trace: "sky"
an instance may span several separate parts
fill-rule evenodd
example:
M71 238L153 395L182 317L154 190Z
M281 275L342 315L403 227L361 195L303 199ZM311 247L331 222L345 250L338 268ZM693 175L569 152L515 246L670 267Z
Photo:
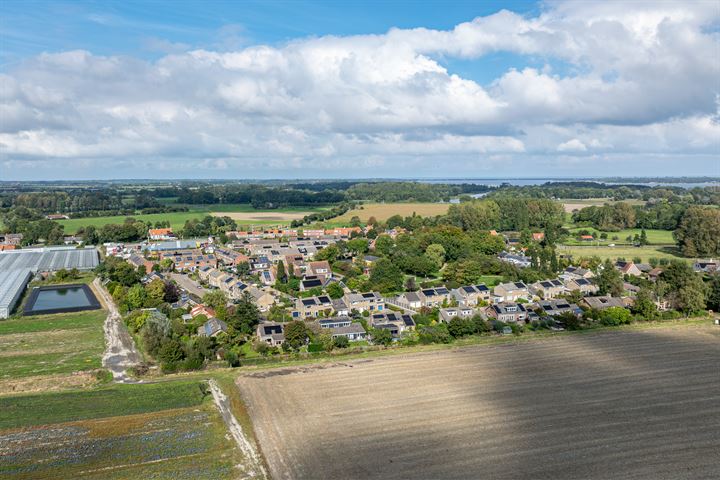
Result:
M720 1L506 1L502 2L318 1L4 1L0 3L0 180L108 179L121 178L484 178L720 175Z

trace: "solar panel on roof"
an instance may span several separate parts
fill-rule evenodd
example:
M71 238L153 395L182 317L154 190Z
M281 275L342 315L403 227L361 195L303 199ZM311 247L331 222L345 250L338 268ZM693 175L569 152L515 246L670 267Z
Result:
M323 303L330 303L330 301L329 297L325 296L322 296L318 297L318 300Z
M526 286L521 282L516 282L515 285L518 288L523 288Z
M483 284L480 284L475 286L476 289L482 292L483 291L489 291L488 287L487 286Z
M303 305L308 306L316 305L315 304L315 300L313 299L303 299L302 301Z
M371 292L369 292L362 294L363 299L364 298L374 298L375 296L375 294Z
M432 289L426 289L421 292L426 296L433 296L435 293L436 292Z
M465 286L461 289L467 293L473 293L475 292L475 288L471 286Z
M436 290L436 294L441 295L445 295L449 293L449 292L445 287L441 287L437 289Z

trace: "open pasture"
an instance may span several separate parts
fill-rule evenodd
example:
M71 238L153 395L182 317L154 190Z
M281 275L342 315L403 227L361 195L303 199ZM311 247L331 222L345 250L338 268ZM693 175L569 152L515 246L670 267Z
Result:
M610 247L608 246L577 246L557 245L557 253L564 255L572 255L574 259L597 256L602 260L609 259L613 261L620 257L629 260L637 257L642 259L642 261L647 263L652 258L672 260L671 259L689 260L680 255L674 247L646 246L641 247L623 246Z
M211 479L234 478L238 475L234 466L242 459L232 440L226 438L225 424L208 396L203 397L198 381L170 382L153 385L120 385L89 391L0 398L0 454L4 460L0 464L0 477L9 479L62 478L119 479L132 478L185 479Z
M362 478L371 479L439 478L448 479L473 478L513 479L520 478L714 478L720 464L720 385L716 363L720 355L720 329L708 325L608 332L550 338L541 342L504 344L255 372L238 377L237 384L246 400L259 442L274 478Z

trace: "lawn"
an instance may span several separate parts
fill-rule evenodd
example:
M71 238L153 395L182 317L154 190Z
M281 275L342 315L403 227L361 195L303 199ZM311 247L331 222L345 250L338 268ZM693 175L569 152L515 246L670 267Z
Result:
M4 459L0 466L0 477L16 479L45 478L95 478L99 479L130 478L205 479L238 477L235 466L242 461L242 456L228 436L226 428L210 397L202 395L199 381L165 382L143 385L116 385L95 390L7 397L0 399L0 442L3 446Z
M351 210L340 216L331 220L328 224L342 226L347 225L353 216L358 216L362 222L366 222L370 217L374 217L379 221L385 221L392 216L399 215L403 217L410 216L414 213L421 216L434 216L446 214L450 204L444 203L368 203L362 205L355 209Z
M575 258L596 256L603 260L607 259L614 260L618 258L624 258L629 261L637 257L641 258L643 262L648 262L650 258L655 258L660 259L664 258L669 259L684 259L674 248L670 247L649 246L639 247L623 246L619 247L597 246L573 246L559 245L557 248L557 254L571 255Z
M81 312L33 316L8 319L0 322L0 386L7 380L48 375L70 374L74 372L93 370L101 367L101 359L104 347L103 323L107 313L103 310Z
M600 240L599 237L602 232L592 227L574 227L569 229L572 234L578 234L579 231L586 230L595 237L593 244L599 243L605 245L612 243L619 245L632 243L625 240L628 236L633 237L641 234L641 229L626 229L616 232L605 232L608 238L605 240ZM668 230L662 230L646 229L647 238L650 245L674 245L675 241L673 237L673 232ZM581 242L573 238L565 242L569 245L586 245L588 242ZM611 240L615 236L619 238L616 240Z

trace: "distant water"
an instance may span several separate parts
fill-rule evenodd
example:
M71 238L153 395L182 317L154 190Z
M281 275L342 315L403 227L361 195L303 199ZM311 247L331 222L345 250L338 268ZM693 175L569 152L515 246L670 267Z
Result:
M456 178L452 179L417 179L418 182L435 184L439 183L450 184L471 184L493 186L499 186L503 184L509 184L515 186L524 186L541 185L550 182L566 182L583 181L604 183L610 185L641 185L653 187L658 186L665 186L687 188L714 186L720 186L720 181L700 182L694 183L672 182L645 182L641 181L633 182L610 182L595 178L519 178L515 178L459 179Z

